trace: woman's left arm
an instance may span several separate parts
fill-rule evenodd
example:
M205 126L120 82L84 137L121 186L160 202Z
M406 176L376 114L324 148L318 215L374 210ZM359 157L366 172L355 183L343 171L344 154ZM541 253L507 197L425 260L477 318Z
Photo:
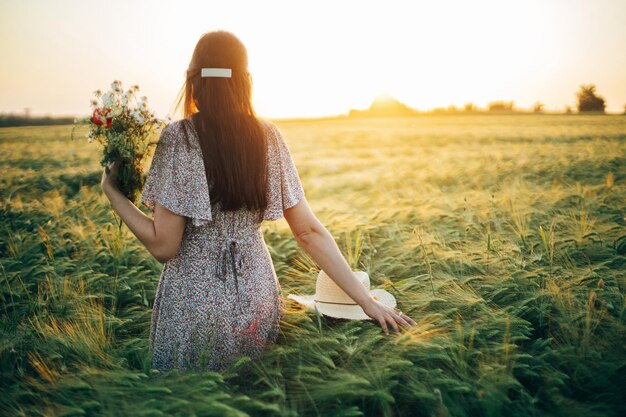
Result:
M179 215L155 203L154 219L147 216L126 197L119 190L116 185L116 177L119 163L115 162L109 166L109 176L104 169L102 177L101 186L105 194L110 201L113 208L132 232L144 245L147 249L159 262L164 263L178 254L187 218Z

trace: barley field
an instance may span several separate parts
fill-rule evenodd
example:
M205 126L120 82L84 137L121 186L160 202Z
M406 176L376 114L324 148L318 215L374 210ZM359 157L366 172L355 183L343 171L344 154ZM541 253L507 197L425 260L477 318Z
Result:
M373 288L384 288L395 296L399 307L418 323L412 330L386 336L375 322L321 318L289 300L279 339L259 361L242 358L225 372L158 372L149 368L148 336L152 303L162 267L125 227L119 230L100 185L99 148L80 133L70 141L71 126L0 128L0 373L0 415L9 416L610 416L626 416L626 116L538 115L429 116L408 118L277 121L297 165L310 206L334 237L352 268L367 271ZM284 219L261 224L284 293L314 293L318 266L295 242Z

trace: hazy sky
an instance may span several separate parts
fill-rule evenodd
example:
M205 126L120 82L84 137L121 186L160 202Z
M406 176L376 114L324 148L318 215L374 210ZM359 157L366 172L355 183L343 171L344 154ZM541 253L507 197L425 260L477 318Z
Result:
M33 114L87 114L94 89L106 89L115 78L121 80L124 87L137 83L160 117L169 111L179 90L195 44L202 33L218 28L234 32L247 46L254 83L254 105L262 117L320 116L346 113L351 108L366 108L377 95L388 94L420 110L472 102L481 107L494 100L514 101L515 107L528 108L536 101L544 102L546 110L562 110L567 104L575 108L575 93L582 83L596 83L598 93L607 99L607 112L621 112L626 104L626 0L420 1L270 1L164 1L114 0L100 1L76 0L0 0L0 112L21 111L28 106Z

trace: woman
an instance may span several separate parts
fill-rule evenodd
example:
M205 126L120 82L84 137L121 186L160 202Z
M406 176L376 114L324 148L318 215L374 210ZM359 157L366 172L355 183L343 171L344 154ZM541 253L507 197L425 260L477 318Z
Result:
M399 333L398 324L409 327L415 322L370 297L366 289L357 281L330 234L311 211L288 147L277 128L256 116L251 101L252 80L248 72L247 52L240 40L229 32L215 31L204 34L196 45L177 107L182 103L184 118L165 127L161 133L143 191L142 203L153 210L153 218L148 217L118 191L115 185L116 165L111 165L109 174L103 173L101 185L113 208L129 228L156 259L164 264L154 303L150 333L151 366L160 370L186 367L221 370L243 354L255 356L276 340L284 306L277 277L260 229L261 220L276 220L285 217L297 242L343 290L361 306L368 316L376 320L388 335L388 323Z

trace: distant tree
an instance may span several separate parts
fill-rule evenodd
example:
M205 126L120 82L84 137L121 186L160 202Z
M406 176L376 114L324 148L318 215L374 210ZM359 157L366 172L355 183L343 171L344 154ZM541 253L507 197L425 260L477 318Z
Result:
M56 117L46 116L36 117L30 116L30 112L28 112L29 116L27 117L23 114L16 114L0 113L0 127L30 126L53 125L72 124L75 117L65 116Z
M469 102L464 105L464 111L468 112L472 112L477 111L477 108L473 103Z
M457 107L454 105L450 105L447 110L449 110L447 111L453 113L458 111Z
M572 109L571 106L567 105L565 107L565 112L566 114L570 114L572 113Z
M415 114L415 110L404 104L392 97L388 95L382 95L375 98L370 107L368 111L372 114L383 116L394 116L411 115Z
M349 113L349 117L382 117L411 116L421 113L388 95L383 95L375 98L375 99L367 110L361 110L351 109Z
M533 105L533 112L534 112L538 113L543 111L544 105L544 104L538 101Z
M624 106L624 113L622 114L626 115L626 103Z
M581 84L580 89L577 93L576 92L578 112L605 112L605 100L603 97L596 95L596 86L592 84L582 85Z
M513 109L513 101L506 102L502 101L493 101L495 102L490 102L488 106L489 111L512 111Z

